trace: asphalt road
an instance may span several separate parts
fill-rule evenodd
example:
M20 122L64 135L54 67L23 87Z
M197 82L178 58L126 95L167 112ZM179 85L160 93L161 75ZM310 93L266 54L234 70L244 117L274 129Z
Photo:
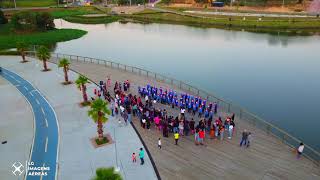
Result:
M59 140L57 119L54 111L43 95L27 81L15 73L14 73L3 68L0 74L17 88L25 97L31 105L33 110L35 119L34 126L35 133L34 136L34 141L32 146L30 162L34 162L34 166L39 167L45 166L51 168L47 171L47 176L32 176L27 174L26 179L29 180L40 179L47 180L52 180L56 179L57 165L58 142ZM20 120L23 121L23 119Z

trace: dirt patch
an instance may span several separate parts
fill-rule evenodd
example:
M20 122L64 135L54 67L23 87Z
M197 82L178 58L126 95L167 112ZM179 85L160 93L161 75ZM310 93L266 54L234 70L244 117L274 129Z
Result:
M131 14L140 12L144 10L146 8L142 5L138 6L126 6L112 7L111 11L113 11L117 13L118 14Z
M304 2L301 4L287 5L283 7L281 5L257 6L237 6L235 5L231 7L232 6L225 6L221 8L213 7L212 8L209 3L207 6L206 10L214 10L231 11L235 11L264 12L270 13L274 12L279 13L289 13L306 12L310 6L310 2ZM169 5L168 7L177 8L196 8L199 10L204 10L205 5L203 4L198 4L187 1L185 2L187 3L174 3Z

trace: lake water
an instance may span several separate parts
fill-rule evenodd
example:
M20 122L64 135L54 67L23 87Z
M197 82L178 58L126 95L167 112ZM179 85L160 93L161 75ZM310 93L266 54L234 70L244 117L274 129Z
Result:
M237 31L230 31L210 28L206 29L179 25L151 24L146 25L130 23L122 24L117 22L109 24L89 25L75 24L60 20L55 20L56 28L74 28L87 30L88 34L79 39L66 42L58 43L55 52L60 53L73 54L104 59L108 59L118 62L143 68L173 77L209 91L227 100L237 103L266 120L275 124L320 151L319 129L320 125L320 119L318 115L320 98L320 36L295 37L278 36Z

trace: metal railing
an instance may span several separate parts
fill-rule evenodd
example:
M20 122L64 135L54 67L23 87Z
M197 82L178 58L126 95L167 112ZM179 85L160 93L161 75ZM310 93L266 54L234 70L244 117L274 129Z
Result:
M123 64L107 60L103 60L89 57L56 53L52 53L52 58L58 58L56 59L66 58L72 61L100 64L106 67L116 69L146 77L153 78L158 81L168 84L181 90L189 93L195 95L205 98L209 101L218 103L218 106L221 111L229 113L231 112L235 114L239 119L247 121L249 124L262 130L269 134L274 136L281 140L284 143L293 148L296 148L300 143L302 141L294 137L283 130L272 124L249 112L245 109L233 103L224 100L204 90L199 89L182 81L171 78L164 75L153 72L136 67ZM304 156L313 161L319 166L320 164L320 153L311 147L305 144L304 152Z

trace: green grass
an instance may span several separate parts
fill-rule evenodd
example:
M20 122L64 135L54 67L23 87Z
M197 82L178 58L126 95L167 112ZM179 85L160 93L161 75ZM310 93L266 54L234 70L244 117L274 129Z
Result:
M51 0L16 0L17 7L47 7L57 5L57 1ZM14 7L14 3L13 0L2 0L0 3L1 6L5 8L12 8Z
M12 48L15 48L18 41L24 41L29 44L34 45L52 45L58 42L66 41L79 38L86 34L87 32L82 30L70 29L57 29L44 32L37 32L21 34L14 33L11 29L11 23L4 25L0 25L0 50Z
M113 22L117 21L122 18L118 16L113 16L97 17L88 17L74 16L70 16L68 17L64 17L63 19L67 21L75 23L90 24L99 24L104 23L104 24Z
M154 23L152 22L161 23L180 24L193 26L206 27L212 27L228 29L244 29L252 31L252 30L256 31L261 30L261 32L277 32L281 31L286 32L293 32L304 34L309 34L309 32L320 32L320 19L312 18L296 18L292 19L284 18L263 18L260 22L257 17L246 17L245 21L240 17L231 17L231 21L229 21L229 16L222 16L200 17L195 17L188 15L181 15L173 13L152 12L149 11L145 12L139 13L132 15L124 15L125 17L140 21L141 22L145 22Z
M51 15L55 18L61 18L71 16L81 15L90 14L98 14L105 13L100 10L95 8L96 7L80 7L76 8L53 8L49 11Z
M100 141L97 137L97 139L95 139L96 144L99 145L105 144L109 142L110 141L106 138L108 137L103 137L103 140Z

